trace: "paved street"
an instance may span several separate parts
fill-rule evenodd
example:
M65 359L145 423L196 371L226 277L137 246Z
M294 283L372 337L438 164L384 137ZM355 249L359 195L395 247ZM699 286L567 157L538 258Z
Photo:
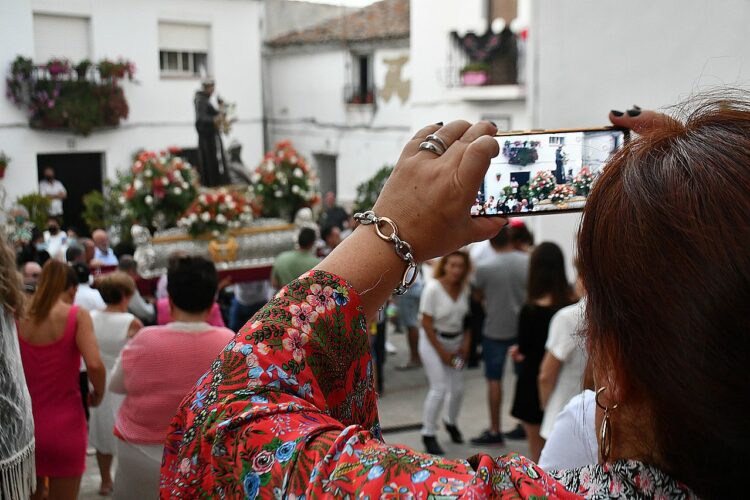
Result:
M389 339L397 348L397 354L388 356L385 372L385 390L380 400L380 415L382 427L386 430L396 428L405 428L409 430L384 433L386 441L393 444L404 444L422 450L422 444L418 425L421 420L422 405L427 391L427 381L422 369L404 372L394 369L407 360L407 351L405 334L390 334ZM477 435L487 427L488 419L486 405L486 387L481 368L466 371L466 392L463 406L459 421L459 427L462 431L466 440ZM528 449L525 441L509 441L505 447L474 447L468 444L458 445L451 443L446 432L442 430L438 439L448 458L466 458L478 452L486 452L492 455L499 455L515 451L526 454ZM87 459L87 470L83 478L80 499L93 499L102 498L98 495L99 477L95 457L90 455ZM504 431L510 430L517 424L508 414L514 389L514 378L507 375L505 386L503 424ZM509 362L505 368L511 369Z

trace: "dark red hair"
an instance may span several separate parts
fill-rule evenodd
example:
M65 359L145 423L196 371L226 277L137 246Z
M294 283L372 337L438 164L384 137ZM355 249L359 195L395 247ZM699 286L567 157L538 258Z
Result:
M626 429L615 429L621 438L650 435L651 453L643 458L689 486L702 498L728 498L742 489L750 440L747 411L750 406L750 172L750 104L745 93L738 99L702 99L683 123L675 121L630 142L608 164L587 201L579 237L578 253L587 296L588 344L593 364L611 368L621 395L620 410L629 404L646 409L641 422L629 422Z

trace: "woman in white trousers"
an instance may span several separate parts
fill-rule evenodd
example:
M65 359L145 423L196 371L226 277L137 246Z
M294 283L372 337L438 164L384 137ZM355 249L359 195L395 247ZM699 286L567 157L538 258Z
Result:
M468 252L456 251L441 258L435 270L435 278L426 284L420 300L421 328L419 342L419 353L428 378L430 387L424 403L422 435L426 451L432 454L444 454L436 438L439 414L442 406L446 406L444 422L453 442L462 444L463 438L457 426L457 418L463 398L463 367L470 348L470 334L465 321L469 311L469 288L467 283L470 267Z

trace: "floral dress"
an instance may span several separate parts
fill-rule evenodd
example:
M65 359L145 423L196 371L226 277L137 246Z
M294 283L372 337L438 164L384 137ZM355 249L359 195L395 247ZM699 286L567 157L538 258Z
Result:
M667 497L690 496L690 491L654 470L636 462L623 462L623 466L547 474L529 460L514 454L495 459L482 453L467 460L448 460L402 447L386 445L381 439L365 321L357 292L342 279L321 271L311 271L288 285L243 327L217 358L184 401L171 425L165 446L161 483L161 498L293 499L346 498L354 499L563 498L629 496L644 484L652 492L665 492ZM621 471L641 475L642 479L618 480L614 490L609 486Z

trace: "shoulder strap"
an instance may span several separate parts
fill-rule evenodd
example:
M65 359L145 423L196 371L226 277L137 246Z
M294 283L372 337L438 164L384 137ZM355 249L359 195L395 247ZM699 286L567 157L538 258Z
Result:
M72 305L67 318L64 334L63 333L63 337L71 336L75 337L75 334L77 330L77 312L80 308L76 305Z

